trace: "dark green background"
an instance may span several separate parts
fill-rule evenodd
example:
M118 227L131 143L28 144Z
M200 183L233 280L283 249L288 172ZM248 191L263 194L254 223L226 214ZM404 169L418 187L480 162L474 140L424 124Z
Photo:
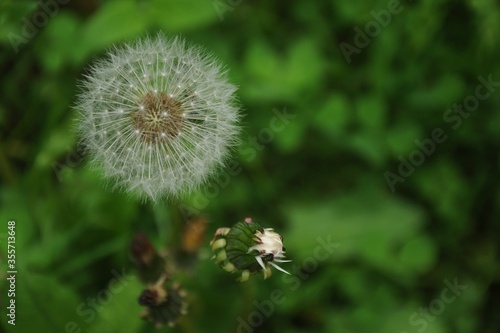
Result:
M188 293L190 313L171 332L250 332L239 324L242 320L259 324L255 332L418 332L434 333L499 332L500 292L499 246L500 186L500 88L497 84L472 112L460 115L449 108L473 99L481 77L500 82L500 7L493 1L403 1L387 24L374 23L376 14L393 7L388 1L197 1L123 0L119 1L73 0L52 10L55 14L30 32L28 22L42 19L43 9L35 1L3 0L0 4L0 110L1 248L0 323L9 332L156 332L150 324L140 320L137 299L142 287L133 275L127 247L135 231L145 231L156 245L177 254L186 214L201 213L209 219L207 234L197 254L189 257L169 256L179 266L174 275ZM97 172L90 170L76 143L74 104L78 81L89 64L114 44L161 30L169 37L180 34L193 43L200 44L227 64L230 80L241 88L237 92L244 110L242 143L232 161L239 171L223 184L224 173L207 189L179 202L145 203L109 190ZM243 285L211 263L208 242L216 228L231 225L249 215L283 234L288 257L294 262L281 265L295 274L287 278L276 270L268 281L257 275ZM8 220L16 220L17 261L17 326L6 325L5 253ZM122 278L123 287L95 310L88 310L86 301L105 292L116 273L124 271L129 277ZM419 164L390 190L384 173L397 174L401 161L412 159ZM379 27L347 61L339 44L355 46L356 31ZM296 116L280 130L269 132L274 111L285 111ZM319 238L339 245L327 256L318 250ZM451 300L447 284L456 282L467 287ZM447 137L443 143L429 143L437 128ZM433 152L424 156L416 140L435 146ZM264 316L255 302L269 305ZM427 318L419 313L430 306L433 312ZM271 296L283 293L278 302ZM83 306L84 316L76 311Z

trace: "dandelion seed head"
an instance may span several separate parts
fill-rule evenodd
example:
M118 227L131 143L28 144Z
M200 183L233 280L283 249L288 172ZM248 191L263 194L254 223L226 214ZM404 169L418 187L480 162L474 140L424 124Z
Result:
M227 81L223 68L219 62L200 48L188 45L182 38L169 39L160 34L155 37L148 37L111 49L107 57L96 62L82 83L82 89L76 106L79 112L79 134L91 157L93 165L98 166L115 187L154 201L163 197L175 198L191 192L206 182L225 162L231 149L237 142L240 115L235 96L236 87Z

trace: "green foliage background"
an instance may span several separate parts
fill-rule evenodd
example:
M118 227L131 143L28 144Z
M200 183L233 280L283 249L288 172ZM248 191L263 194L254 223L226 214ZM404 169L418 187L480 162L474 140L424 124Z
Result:
M388 9L388 1L252 1L70 0L28 39L12 43L14 36L22 36L27 23L43 10L35 1L3 0L0 4L0 114L1 244L0 322L5 332L156 332L150 324L137 318L141 308L136 301L142 287L135 278L128 256L128 246L134 232L145 231L156 245L177 254L186 212L202 213L210 221L203 245L195 256L175 256L180 267L176 276L189 294L190 312L175 328L163 328L165 332L249 332L240 322L266 320L252 330L260 332L416 332L436 333L499 332L500 290L499 248L500 184L500 90L498 86L474 111L451 122L443 117L452 106L475 94L480 76L500 82L500 10L498 2L437 0L401 1L402 10L347 62L339 44L345 42L355 47L356 27L363 30L379 11ZM231 81L240 87L238 94L245 111L243 143L234 156L234 164L242 169L224 185L224 172L210 188L180 202L151 205L106 189L98 173L87 168L74 133L75 112L71 107L77 91L77 81L94 58L101 56L111 45L160 30L202 45L227 64ZM217 228L230 225L249 215L283 234L288 256L294 261L283 266L294 272L294 277L285 278L277 271L265 282L260 275L241 285L211 262L208 241ZM16 327L7 324L5 271L7 223L16 220L17 275L16 298L17 310ZM420 149L415 140L426 141L440 127L448 138L391 191L384 175L388 171L397 175L401 157L407 160ZM76 310L106 290L117 272L126 272L122 290L84 316ZM266 133L276 112L285 110L295 117L268 140ZM468 287L450 303L442 303L443 291L455 280ZM269 300L274 289L284 293L268 317L254 304ZM339 245L326 259L316 256L320 238ZM427 318L419 311L430 306L434 309Z

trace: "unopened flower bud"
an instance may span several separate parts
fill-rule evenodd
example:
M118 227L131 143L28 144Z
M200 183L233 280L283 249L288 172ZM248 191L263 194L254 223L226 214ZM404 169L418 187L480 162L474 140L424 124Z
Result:
M159 328L166 324L173 326L179 318L187 313L187 305L184 299L186 295L184 291L181 289L179 284L168 285L168 282L161 280L156 284L149 287L143 291L138 300L139 304L146 306L146 310L142 313L142 317L151 321L158 328Z
M216 262L220 267L229 272L241 272L240 282L248 279L249 275L257 272L262 271L265 279L271 275L271 266L287 274L290 274L275 263L291 261L285 259L285 249L283 246L283 238L271 228L264 228L259 224L248 218L243 222L239 222L230 228L219 228L216 232L210 244L214 253L214 258Z

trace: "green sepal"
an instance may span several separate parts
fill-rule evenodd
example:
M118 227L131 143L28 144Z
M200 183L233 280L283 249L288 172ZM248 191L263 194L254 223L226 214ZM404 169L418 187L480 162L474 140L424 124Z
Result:
M262 231L263 227L259 224L255 222L239 222L234 225L226 236L227 244L225 249L228 259L239 271L248 270L252 273L262 270L255 258L256 253L252 252L248 253L250 247L254 246L256 244L255 235L258 230Z

